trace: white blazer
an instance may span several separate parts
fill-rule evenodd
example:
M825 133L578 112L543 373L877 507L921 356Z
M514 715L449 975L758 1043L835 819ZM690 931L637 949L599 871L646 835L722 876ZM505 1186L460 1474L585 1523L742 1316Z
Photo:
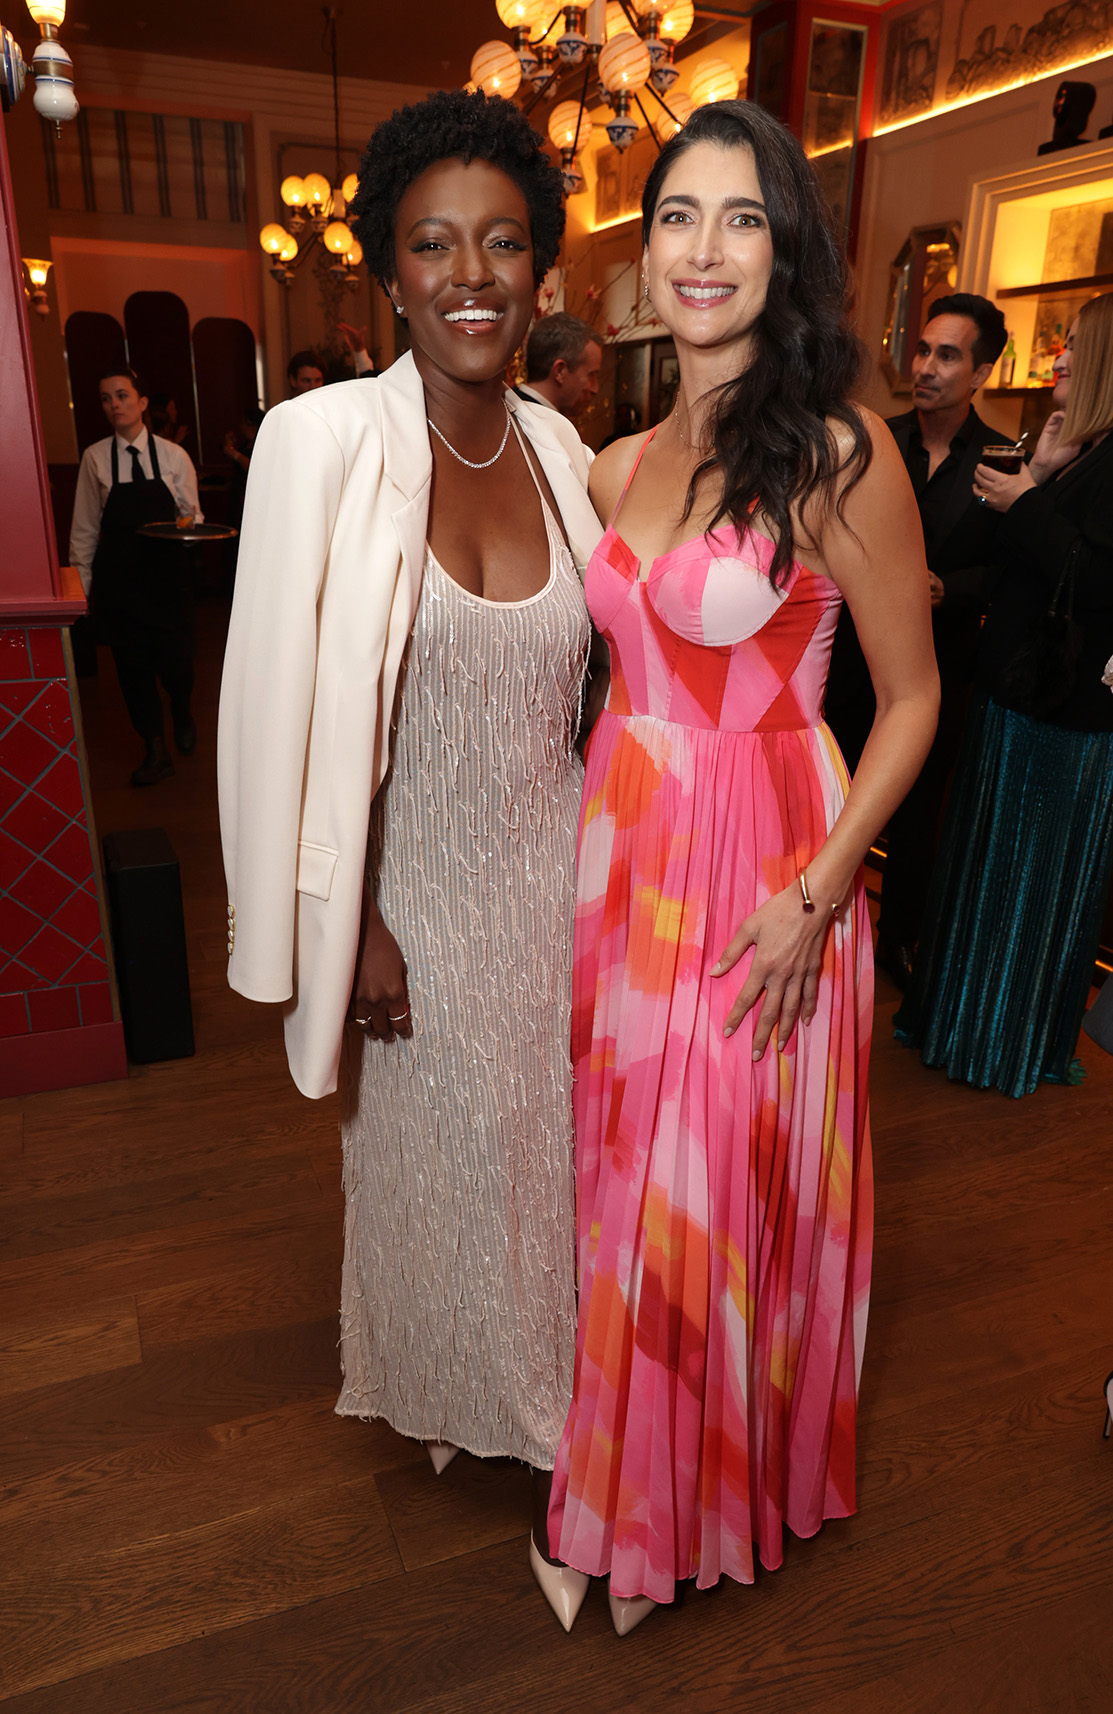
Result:
M400 666L417 610L425 550L432 465L423 384L409 353L379 377L334 385L281 404L266 414L252 453L221 695L218 760L221 831L228 892L229 982L252 1000L285 1003L285 1033L290 1072L302 1093L317 1098L336 1088L343 1030L356 964L370 805L388 766L391 717ZM507 402L536 451L557 502L580 574L602 532L585 490L590 456L573 429L555 410L527 404L508 392Z

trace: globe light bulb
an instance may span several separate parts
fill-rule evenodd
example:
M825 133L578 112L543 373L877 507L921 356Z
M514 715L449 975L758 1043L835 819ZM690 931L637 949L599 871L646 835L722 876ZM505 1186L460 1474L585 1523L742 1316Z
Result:
M293 208L305 207L307 199L304 180L300 176L292 175L283 179L280 188L280 197L284 204Z
M681 91L668 94L666 103L668 111L661 107L654 119L655 125L664 132L666 137L674 135L682 128L695 110L695 105L690 96Z
M315 213L326 212L332 200L332 188L327 177L318 173L310 173L303 180L307 206Z
M297 257L299 247L296 239L292 234L288 234L282 247L277 253L279 261L289 264Z
M337 220L332 222L327 226L323 235L323 241L326 248L335 255L342 255L351 249L353 241L352 233L346 222Z
M589 142L593 128L592 121L586 110L582 111L579 100L569 100L557 104L550 115L548 129L550 139L556 148L561 151L570 150L574 153L580 153Z
M531 32L539 24L543 22L546 9L545 0L496 0L496 10L501 22L507 29L525 29Z
M473 56L470 67L470 76L477 88L489 96L498 95L512 100L521 82L521 66L517 55L511 46L502 41L492 41L482 45Z
M708 59L699 64L691 77L689 86L691 98L696 107L707 105L719 101L736 99L738 89L738 75L728 62L718 59Z
M41 30L45 27L53 29L59 29L64 20L66 8L66 0L27 0L28 10L33 20Z
M670 0L660 17L660 36L664 39L677 43L684 39L690 32L694 21L694 9L692 0Z
M633 28L619 0L607 0L605 27L605 40L609 43L615 36L623 33L634 34Z
M357 267L363 260L363 248L359 240L353 237L351 244L345 255L345 261L351 267Z
M264 225L259 234L259 243L264 252L270 255L279 255L286 245L289 235L281 225L275 222Z
M351 172L344 178L341 188L342 195L346 204L350 204L356 196L359 186L359 178L357 173Z
M617 35L603 47L598 64L599 78L608 93L615 94L622 90L631 93L643 88L649 79L651 67L650 53L645 43L636 35L631 33Z

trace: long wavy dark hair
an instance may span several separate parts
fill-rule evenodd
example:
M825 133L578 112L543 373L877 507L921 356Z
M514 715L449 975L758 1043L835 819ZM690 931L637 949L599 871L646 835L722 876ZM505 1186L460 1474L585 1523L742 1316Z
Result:
M662 148L648 177L643 196L643 242L648 245L657 206L670 167L697 142L751 149L770 227L773 261L765 305L755 324L752 361L739 375L721 385L713 416L713 451L697 466L689 486L684 516L690 515L701 479L720 470L723 492L709 531L728 518L745 534L755 508L769 520L777 537L769 575L775 587L783 581L794 559L793 506L801 509L813 499L841 514L843 499L871 462L871 441L851 395L863 370L866 352L850 326L849 270L830 212L813 170L795 136L753 102L725 100L696 110L683 129ZM840 455L830 424L844 423L853 441L849 452Z

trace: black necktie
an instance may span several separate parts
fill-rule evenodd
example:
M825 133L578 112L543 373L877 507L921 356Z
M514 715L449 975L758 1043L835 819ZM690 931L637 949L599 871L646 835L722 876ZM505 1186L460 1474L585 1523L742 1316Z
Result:
M148 479L140 461L140 453L136 446L128 445L127 450L132 460L132 474L131 478L133 482L144 482Z

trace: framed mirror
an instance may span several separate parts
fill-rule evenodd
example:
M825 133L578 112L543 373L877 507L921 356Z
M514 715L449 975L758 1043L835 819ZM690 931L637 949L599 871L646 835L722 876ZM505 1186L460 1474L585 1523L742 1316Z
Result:
M880 358L881 366L895 394L911 393L911 363L918 338L932 303L953 290L956 283L961 231L957 221L946 224L912 229L891 266L888 306Z

